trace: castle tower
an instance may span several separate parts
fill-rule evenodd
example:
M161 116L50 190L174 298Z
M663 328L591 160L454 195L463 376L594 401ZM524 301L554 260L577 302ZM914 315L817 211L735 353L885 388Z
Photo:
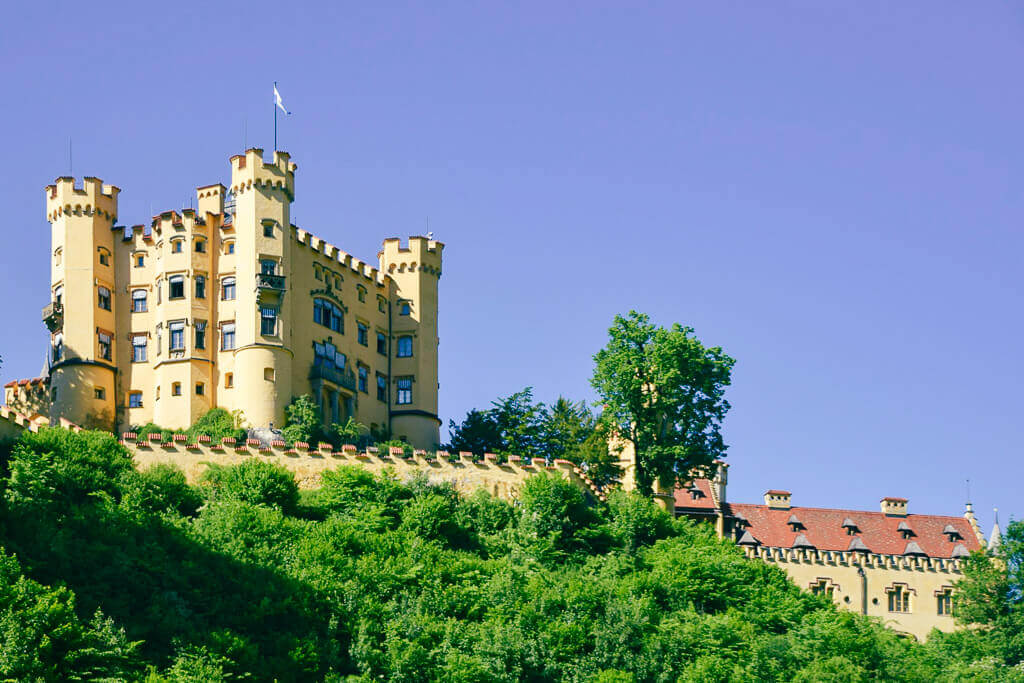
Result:
M116 219L119 188L104 184L97 178L85 177L81 188L76 188L74 177L60 177L46 189L46 216L51 225L51 302L43 311L43 319L51 333L50 380L51 403L50 422L65 418L83 426L113 429L116 416L116 353L114 239L112 228Z
M290 226L290 205L294 198L294 175L296 167L286 152L274 151L272 162L264 163L262 149L248 149L245 154L232 157L231 191L235 200L235 211L232 220L236 237L234 255L237 292L233 314L236 343L229 360L222 351L223 367L231 367L238 380L233 407L242 410L246 420L254 427L283 426L286 407L293 397L292 374L292 325L307 323L294 320L287 273L292 266L292 242ZM222 325L231 318L231 301L220 301Z
M438 285L441 274L443 243L421 236L409 237L408 247L402 248L399 238L384 240L382 251L378 254L380 271L389 275L396 284L396 295L390 306L391 343L394 350L390 374L390 430L392 434L418 444L439 444L438 391Z

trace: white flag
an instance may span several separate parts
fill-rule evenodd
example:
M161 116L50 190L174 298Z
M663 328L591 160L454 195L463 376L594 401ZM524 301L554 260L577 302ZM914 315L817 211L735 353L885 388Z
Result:
M286 115L290 115L290 112L284 107L281 95L280 94L275 83L273 88L276 106L282 110Z

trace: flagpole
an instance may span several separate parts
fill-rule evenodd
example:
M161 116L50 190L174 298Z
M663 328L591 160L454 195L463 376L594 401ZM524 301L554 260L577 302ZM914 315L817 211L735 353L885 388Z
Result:
M277 149L277 108L276 95L277 91L276 86L276 80L274 83L275 96L274 105L274 151L278 150Z

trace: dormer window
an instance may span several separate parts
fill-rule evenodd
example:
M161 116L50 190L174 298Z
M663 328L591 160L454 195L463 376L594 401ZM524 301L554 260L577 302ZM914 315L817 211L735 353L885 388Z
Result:
M898 526L897 530L901 535L904 540L906 540L916 536L915 532L909 527L905 521L901 521Z
M964 539L958 530L950 524L947 524L943 530L942 533L947 536L948 541L952 543Z
M860 529L856 524L851 518L848 517L843 520L842 528L846 530L847 535L854 535L860 533Z
M805 525L799 520L795 514L790 516L787 522L791 529L791 530L795 532L806 529Z
M696 501L704 497L705 494L703 492L696 484L693 484L688 490L692 500Z

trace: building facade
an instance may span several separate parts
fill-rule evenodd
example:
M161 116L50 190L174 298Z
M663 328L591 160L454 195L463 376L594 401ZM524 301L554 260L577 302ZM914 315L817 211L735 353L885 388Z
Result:
M942 631L955 630L952 596L957 582L962 576L962 562L970 553L987 547L970 504L963 517L910 514L906 498L882 498L879 511L849 510L792 506L790 492L772 489L764 494L764 504L731 503L726 499L728 466L720 462L713 478L696 478L687 486L674 491L675 514L714 524L719 536L734 539L749 555L779 566L801 588L830 597L840 607L880 618L887 626L923 641L934 627Z
M52 336L47 376L28 385L13 383L5 388L5 403L28 412L40 412L39 383L45 386L42 403L52 423L62 418L83 426L119 430L151 422L170 428L185 428L214 406L237 412L253 427L283 427L286 408L296 395L309 394L320 404L326 425L350 418L426 449L438 446L440 421L437 415L438 284L441 273L443 244L423 236L385 240L374 267L290 223L290 209L295 196L295 165L286 152L276 151L268 163L259 148L231 158L231 182L197 188L197 209L162 212L148 224L126 228L117 224L119 188L88 177L77 187L73 178L62 177L46 189L46 216L51 225L51 294L42 317Z

